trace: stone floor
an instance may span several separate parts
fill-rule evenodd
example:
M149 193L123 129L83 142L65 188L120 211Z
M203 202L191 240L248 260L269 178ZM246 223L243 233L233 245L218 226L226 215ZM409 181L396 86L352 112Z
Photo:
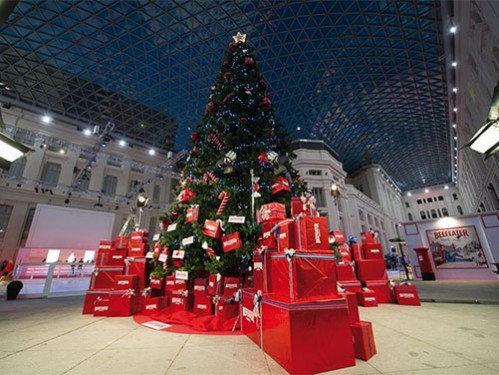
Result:
M0 374L27 374L134 374L287 374L281 367L244 336L217 336L174 334L152 330L136 324L132 318L98 318L81 314L83 297L62 297L34 300L0 301ZM449 301L458 300L462 303L445 303L425 302L419 307L385 304L370 308L360 308L361 319L372 321L378 354L366 362L357 359L356 366L329 372L336 375L379 374L419 374L472 375L499 374L499 282L479 282L468 288L469 283L451 282L417 282L422 300Z

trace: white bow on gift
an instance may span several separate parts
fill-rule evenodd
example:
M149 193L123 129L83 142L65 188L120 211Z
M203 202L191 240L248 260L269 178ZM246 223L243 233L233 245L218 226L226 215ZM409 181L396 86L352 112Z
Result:
M296 252L296 250L292 248L289 248L284 250L285 255L289 262L291 262L291 258L292 259Z

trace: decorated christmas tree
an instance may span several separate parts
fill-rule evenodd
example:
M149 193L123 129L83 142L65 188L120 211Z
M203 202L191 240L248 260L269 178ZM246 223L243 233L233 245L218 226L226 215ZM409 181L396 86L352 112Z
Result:
M155 273L171 273L178 270L187 271L190 278L219 273L224 276L245 276L251 269L253 251L258 247L261 234L258 216L266 213L255 214L263 204L274 202L285 204L289 215L289 203L292 196L305 194L306 186L299 179L290 161L294 158L290 145L289 139L275 117L272 100L267 91L267 85L257 66L255 56L246 42L246 36L238 33L233 39L223 60L220 72L211 88L202 121L191 134L192 146L179 183L174 192L178 199L161 218L163 230L154 255Z

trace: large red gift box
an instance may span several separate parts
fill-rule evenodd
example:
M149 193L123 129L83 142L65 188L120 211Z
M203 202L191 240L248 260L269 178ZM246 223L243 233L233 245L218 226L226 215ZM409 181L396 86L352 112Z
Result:
M277 235L276 231L277 229L276 222L272 221L267 221L262 223L261 245L266 247L269 249L277 249L278 245Z
M114 278L114 290L127 290L131 289L135 290L139 288L139 277L136 275L116 275Z
M94 269L90 283L90 290L101 289L109 289L107 290L113 289L114 285L114 277L117 275L121 275L123 271L123 267L96 267Z
M357 297L355 292L347 292L339 294L342 298L346 298L348 306L349 320L350 323L355 323L360 321L360 315L359 313Z
M108 298L104 298L95 300L93 307L93 315L96 316L111 316L110 313L110 301L109 296Z
M415 285L396 285L394 288L395 293L395 297L397 304L404 305L417 305L417 306L421 305L419 298L417 289Z
M129 236L121 236L117 235L115 239L114 244L117 250L118 249L126 249L128 246Z
M341 262L348 263L352 262L352 257L351 255L349 246L347 244L343 244L338 247L338 251L340 255L341 253Z
M345 244L345 236L343 231L335 230L334 230L330 232L329 233L332 240L338 242L340 246L341 245Z
M362 253L361 249L357 243L351 243L350 246L351 253L355 261L361 260L364 259L363 253Z
M176 312L183 311L192 311L193 300L193 296L191 292L186 295L182 295L172 296L170 305L171 311L172 314Z
M186 295L189 289L189 286L187 281L186 280L182 280L176 279L173 286L172 291L172 296L185 295Z
M125 261L125 275L137 275L139 278L139 289L144 289L148 286L149 280L149 273L150 271L148 261L145 256L141 257L128 257Z
M366 281L365 284L367 288L375 292L376 296L377 303L395 303L395 297L391 288L388 280L372 280L370 281Z
M358 260L355 262L356 266L357 274L358 279L362 281L375 280L387 280L388 278L385 261L382 259L366 259L362 260Z
M255 291L260 290L264 291L264 268L265 252L263 251L255 250L253 253L253 288Z
M160 312L162 310L166 307L168 306L168 299L164 297L154 297L152 298L145 298L144 303L144 305L142 313L145 315L153 315Z
M355 273L354 266L350 263L338 263L337 266L337 277L338 281L348 281L357 280Z
M149 232L146 230L143 229L141 230L132 231L130 236L130 240L133 241L135 242L133 243L140 243L147 242L148 240Z
M196 278L194 279L193 292L195 296L199 294L200 295L207 295L207 283L208 279L206 278Z
M361 245L363 254L364 254L365 259L384 259L382 248L380 243L366 243Z
M140 296L136 293L132 293L129 291L112 291L109 297L109 316L129 316L134 314L140 310Z
M193 313L197 314L199 316L213 315L213 297L203 294L197 293L195 294L194 295L194 302Z
M295 241L295 225L293 219L288 219L282 221L277 224L277 229L278 251L283 251L288 249L292 249L296 248Z
M216 221L206 219L202 231L204 235L214 238L219 238L221 233L221 230L220 223Z
M357 300L359 305L366 307L374 307L378 305L375 292L371 290L365 290L365 289L360 292L356 292Z
M362 286L360 281L356 280L351 280L349 281L338 281L338 284L339 286L347 291L352 292L361 292L362 290Z
M256 344L261 348L261 327L260 310L261 304L258 300L258 296L252 291L246 290L242 290L241 318L241 331Z
M105 253L102 266L119 266L123 267L126 256L126 252L122 250L116 250L112 249L108 251L110 252Z
M148 245L143 243L138 243L140 244L131 244L128 249L127 254L128 257L134 257L138 256L139 257L145 255Z
M97 300L98 301L99 301L103 299L109 299L109 295L110 291L96 291L88 290L85 296L82 314L93 314L94 312L94 306Z
M364 231L366 232L361 232L361 240L363 244L369 243L373 243L377 242L375 237L375 233L371 231Z
M222 247L224 252L228 252L233 251L243 246L239 232L235 232L235 233L228 234L226 235L222 235L221 242L222 240Z
M317 253L310 253L296 252L293 254L271 253L266 261L270 261L269 270L270 279L268 287L270 292L277 294L291 301L314 301L318 299L334 298L337 296L336 271L336 265L334 256L331 252Z
M351 324L351 329L354 343L354 347L355 357L362 360L366 361L376 354L376 349L371 322L367 321L362 321L355 323Z
M163 291L165 287L165 277L163 276L156 276L152 274L151 273L149 280L149 286L151 289Z
M327 219L326 217L308 216L298 217L295 220L295 242L298 250L311 251L329 250L329 239Z
M317 212L315 200L314 196L303 196L299 197L291 197L291 216L294 217L299 215L302 216L317 216Z
M306 303L288 303L276 296L269 295L262 300L261 312L262 320L262 349L291 374L312 374L334 370L355 365L354 353L346 300L342 298L326 301Z
M257 222L262 223L270 220L274 222L282 220L286 218L286 208L284 204L278 203L272 202L274 203L263 204L257 212Z
M223 278L221 275L217 274L210 274L208 278L208 286L207 293L212 296L219 295L223 294Z
M99 250L104 249L110 249L114 248L114 241L112 240L101 240L99 243Z
M239 310L239 303L234 300L234 298L231 298L223 296L218 298L215 307L215 313L218 318L223 322L232 318L237 317Z
M242 279L238 277L225 277L224 280L223 294L224 296L233 297L234 293L238 292L239 288L242 283Z

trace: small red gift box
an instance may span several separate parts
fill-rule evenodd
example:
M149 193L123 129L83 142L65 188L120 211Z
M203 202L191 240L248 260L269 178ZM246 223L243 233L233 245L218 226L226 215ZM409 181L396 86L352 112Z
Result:
M295 249L295 225L293 219L288 219L282 221L277 224L277 231L276 229L278 240L278 251L283 251L287 249Z
M361 249L357 243L351 243L350 246L351 253L355 261L361 260L364 259L363 253L362 253Z
M397 304L404 305L415 305L420 306L421 304L419 298L417 289L415 285L396 285L394 288L396 300Z
M196 196L196 194L195 192L191 190L185 189L184 191L183 189L177 198L177 201L183 203L188 202L188 201Z
M152 315L157 313L161 311L163 308L168 306L168 300L164 297L155 297L153 298L146 298L143 305L144 307L142 313L146 315Z
M127 236L121 236L117 235L115 240L114 242L116 249L126 249L128 246L129 237Z
M136 275L116 275L114 278L114 290L125 290L134 289L134 290L138 289L139 283L139 277Z
M128 249L127 254L129 257L142 256L144 255L148 247L148 245L143 243L139 243L141 244L130 245Z
M350 281L357 280L355 273L354 266L350 263L338 263L337 266L337 277L338 281Z
M350 324L355 323L360 321L360 315L359 313L357 297L355 292L347 292L343 293L340 293L340 296L346 298L348 306L348 308L349 320Z
M191 207L187 209L186 214L185 222L187 223L192 222L197 222L199 217L199 205L192 205Z
M317 210L314 196L302 196L300 197L291 197L291 216L294 217L298 215L303 216L317 216Z
M262 223L262 227L261 244L262 246L266 246L269 249L277 249L278 247L277 236L276 229L277 231L276 223L273 221L267 221Z
M261 206L257 213L257 222L260 223L271 220L272 221L278 221L282 220L286 218L286 208L284 204L273 202L275 203L271 203L265 204Z
M362 251L364 255L365 259L384 259L382 248L380 243L366 243L361 245Z
M149 280L150 266L147 259L144 256L140 257L128 257L125 261L125 275L137 275L139 278L139 289L144 289L148 286Z
M357 300L358 304L365 307L374 307L378 305L375 292L371 290L365 290L365 289L360 292L356 292Z
M338 281L338 284L339 286L347 291L352 292L361 292L362 290L361 282L357 280L352 280L348 281Z
M238 277L225 277L224 280L223 295L226 296L231 297L239 290L240 286L242 283L242 279Z
M345 236L343 231L336 230L332 230L334 231L329 232L330 237L333 243L335 241L342 245L345 243Z
M395 303L395 297L391 288L388 280L372 280L370 281L366 281L365 284L367 288L375 292L376 296L377 303Z
M96 316L111 316L110 313L110 301L109 296L108 298L104 298L95 300L93 307L93 315Z
M221 230L220 223L216 221L206 219L202 231L204 235L214 238L219 238L221 233Z
M258 298L253 291L243 290L242 293L241 318L241 329L242 333L249 337L254 343L261 347L261 322L260 309L261 305Z
M123 267L96 267L94 269L90 283L90 290L102 289L106 289L108 290L113 289L114 285L114 276L123 274Z
M375 280L387 280L388 278L385 261L382 259L364 259L355 261L357 274L358 279L362 281Z
M355 357L362 360L366 361L376 354L376 349L371 322L367 321L359 321L361 322L354 323L350 325L354 344L354 349Z
M193 300L193 296L190 292L186 295L178 296L172 296L170 305L171 311L172 314L179 311L192 311Z
M119 266L123 267L126 256L126 252L122 250L114 250L112 249L104 255L103 263L102 266Z
M172 254L172 260L174 267L176 267L178 268L182 266L185 255L185 250L174 250Z
M213 300L211 296L197 293L198 294L194 294L194 302L193 313L197 314L199 316L213 315Z
M172 291L174 289L175 281L175 276L171 275L166 277L165 288L166 291Z
M338 247L338 251L341 255L341 262L349 263L353 260L352 259L349 246L347 244L343 244Z
M235 250L242 247L242 243L239 232L235 232L230 234L224 235L222 235L222 243L223 251L226 252L234 251Z
M361 240L363 244L369 243L373 243L377 242L377 239L375 235L375 232L371 231L364 231L366 232L361 232Z
M131 232L130 239L131 241L135 241L135 243L145 242L149 241L148 240L149 233L148 230L140 229L142 230L133 231Z
M114 248L114 241L110 240L101 240L99 243L99 250L102 249L109 249Z
M195 296L198 295L207 295L207 285L208 279L206 278L196 278L195 280L194 278L193 292Z
M150 277L149 283L149 287L152 289L159 290L163 290L165 286L165 277L160 276L156 276L151 274Z
M288 180L282 176L278 176L271 185L271 194L277 194L283 192L291 192L291 191Z
M326 217L308 216L297 216L295 222L295 241L298 250L310 251L323 250L329 250L329 239L327 219Z
M129 316L134 314L140 310L140 299L138 294L127 291L113 291L109 297L109 310L110 316Z
M109 291L87 291L84 301L83 310L82 314L93 314L94 312L94 308L96 301L104 299L109 299Z
M215 313L218 318L223 322L232 318L237 317L239 310L239 303L234 300L234 298L228 298L230 297L221 296L217 301L215 308Z
M221 275L217 274L211 275L209 275L208 282L208 287L207 291L208 295L214 296L217 295L222 295L223 293L223 278Z

